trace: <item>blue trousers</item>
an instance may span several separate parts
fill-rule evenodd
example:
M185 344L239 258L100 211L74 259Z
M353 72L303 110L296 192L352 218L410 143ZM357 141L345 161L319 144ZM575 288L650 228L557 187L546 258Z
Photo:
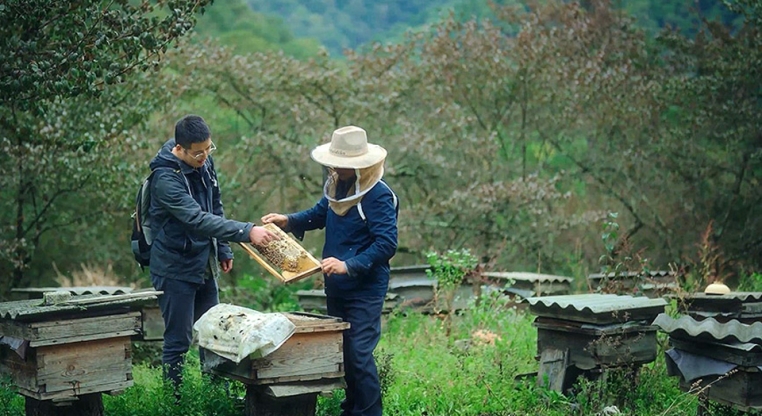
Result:
M384 297L374 298L348 299L327 297L327 313L332 316L339 317L350 324L350 328L343 333L343 350L346 387L346 397L342 404L342 416L382 416L382 402L379 377L373 355L373 351L379 342L381 330L381 315Z
M203 284L190 283L174 279L155 279L154 284L155 289L165 292L159 298L159 304L165 325L162 361L164 369L164 376L178 386L182 380L182 370L184 363L184 356L189 350L192 339L192 325L208 310L219 303L217 282L212 278L206 278Z

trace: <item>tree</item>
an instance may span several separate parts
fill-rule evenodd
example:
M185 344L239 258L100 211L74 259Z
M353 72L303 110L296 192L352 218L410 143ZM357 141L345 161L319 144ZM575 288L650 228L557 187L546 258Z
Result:
M71 233L71 238L58 240L73 244L89 242L79 240L96 221L109 215L114 205L123 201L123 184L121 176L129 167L129 153L139 145L127 133L132 127L141 123L167 95L159 91L148 92L145 87L146 71L158 67L162 55L172 43L193 27L196 13L202 12L211 0L106 1L56 2L37 0L9 0L0 5L0 145L6 156L0 162L0 205L0 272L11 277L9 287L15 287L23 282L24 274L44 236L60 237L60 233Z

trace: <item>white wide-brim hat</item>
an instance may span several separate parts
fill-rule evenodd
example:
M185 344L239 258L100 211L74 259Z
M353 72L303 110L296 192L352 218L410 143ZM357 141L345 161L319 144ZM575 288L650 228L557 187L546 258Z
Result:
M347 126L335 130L332 135L331 142L326 144L320 145L311 152L312 159L324 166L336 168L342 168L363 169L377 164L386 158L387 152L383 147L368 143L366 131L360 127L352 126Z

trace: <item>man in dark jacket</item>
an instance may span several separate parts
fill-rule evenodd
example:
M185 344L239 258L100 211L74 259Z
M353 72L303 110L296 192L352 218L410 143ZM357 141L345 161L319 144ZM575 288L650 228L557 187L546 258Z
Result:
M346 384L346 398L342 404L342 416L382 416L382 403L379 378L372 353L380 338L382 308L389 281L389 261L397 250L397 222L398 210L396 194L381 180L386 152L382 147L367 143L366 131L354 125L335 130L330 143L317 147L311 154L312 158L330 170L324 189L324 195L315 206L307 210L287 215L271 213L262 218L262 223L272 223L301 239L305 231L326 228L326 236L321 263L325 281L328 314L350 322L350 327L344 334L343 352Z
M227 241L243 242L248 241L254 244L265 244L277 238L272 232L250 223L225 219L215 169L211 155L216 148L211 139L210 129L200 116L189 115L176 122L174 138L167 141L149 164L153 173L150 190L151 196L149 214L154 224L162 224L153 241L150 259L150 275L154 288L164 292L158 299L165 325L163 353L164 375L176 384L180 383L184 356L191 344L193 323L209 309L219 303L217 280L220 269L225 273L233 268L233 254Z

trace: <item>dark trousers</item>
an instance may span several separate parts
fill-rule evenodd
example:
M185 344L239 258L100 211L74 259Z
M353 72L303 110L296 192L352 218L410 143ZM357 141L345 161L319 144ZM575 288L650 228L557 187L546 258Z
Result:
M346 389L346 398L341 405L343 411L341 416L382 416L382 402L379 377L373 355L373 351L379 342L381 329L381 315L384 298L346 299L327 297L327 313L332 316L339 317L350 324L350 328L343 332L343 348Z
M189 350L192 339L192 325L208 310L219 303L217 282L212 278L206 278L203 284L192 283L173 279L163 279L159 282L154 282L155 288L164 292L159 298L159 303L165 325L162 361L164 368L164 376L178 386L182 380L182 370L184 362L184 356Z

